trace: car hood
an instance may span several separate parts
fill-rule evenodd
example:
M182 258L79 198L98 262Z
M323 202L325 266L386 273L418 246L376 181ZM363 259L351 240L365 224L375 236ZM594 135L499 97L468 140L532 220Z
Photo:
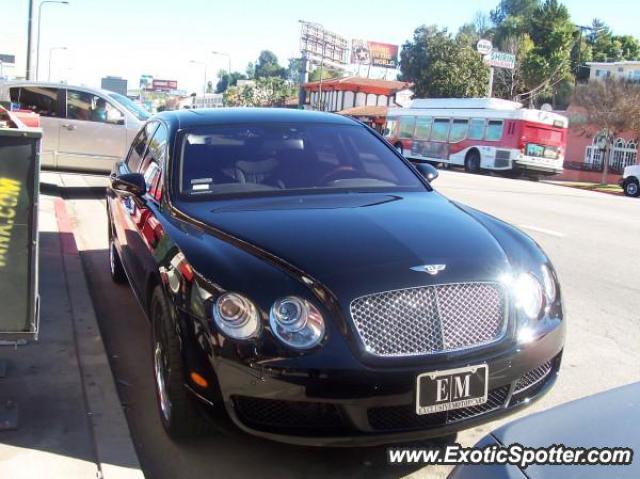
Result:
M489 229L471 214L435 192L417 193L362 193L322 194L180 203L179 208L187 215L249 244L258 251L263 250L323 283L339 295L354 297L371 292L440 283L494 280L511 268L506 253ZM447 268L434 276L410 268L427 264L443 264Z

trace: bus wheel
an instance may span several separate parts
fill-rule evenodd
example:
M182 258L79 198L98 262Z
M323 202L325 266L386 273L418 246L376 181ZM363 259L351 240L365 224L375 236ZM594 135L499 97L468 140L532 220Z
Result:
M464 167L465 165L465 171L469 173L478 173L481 171L480 164L480 160L481 160L479 152L476 150L472 150L466 155L465 162Z
M399 142L394 145L394 146L398 152L402 155L403 155L403 147L401 143Z

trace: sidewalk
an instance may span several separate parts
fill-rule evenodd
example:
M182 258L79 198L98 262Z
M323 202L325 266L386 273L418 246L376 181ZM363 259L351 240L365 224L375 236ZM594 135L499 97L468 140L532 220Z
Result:
M0 377L0 401L13 400L19 408L19 426L17 430L0 432L0 478L15 479L43 477L50 478L86 478L125 479L143 477L116 389L97 323L64 201L47 193L55 190L55 185L45 184L40 206L40 274L41 320L39 341L18 347L0 346L0 358L9 362L5 377ZM43 182L53 180L45 175Z

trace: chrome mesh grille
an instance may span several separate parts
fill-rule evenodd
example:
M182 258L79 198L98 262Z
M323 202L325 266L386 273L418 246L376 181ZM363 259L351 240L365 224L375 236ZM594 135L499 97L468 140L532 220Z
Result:
M537 384L545 378L551 372L552 368L552 361L548 361L540 366L528 372L517 380L514 390L514 394L518 393L527 389Z
M427 354L461 349L488 343L500 338L505 328L505 299L503 289L496 283L459 283L406 289L372 294L355 299L351 304L351 315L358 333L367 351L371 354L379 356L405 356Z

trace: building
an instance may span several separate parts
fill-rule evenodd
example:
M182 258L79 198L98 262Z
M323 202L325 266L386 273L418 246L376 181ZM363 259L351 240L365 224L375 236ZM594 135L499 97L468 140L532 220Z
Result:
M602 132L594 125L588 124L585 110L571 105L566 112L557 112L563 114L569 118L569 125L567 143L567 149L565 154L564 171L558 179L577 181L600 182L604 160L609 163L609 182L614 183L618 181L626 166L638 163L638 142L633 132L625 132L613 141L612 147L607 153L606 157L603 143Z
M371 107L375 106L388 107L401 106L412 97L411 84L407 82L365 78L354 76L304 83L305 99L304 109L310 109L337 112L356 107Z
M110 76L101 78L101 88L107 90L126 96L127 94L127 80L120 77Z
M585 62L590 68L589 82L590 81L598 79L611 78L635 81L640 81L640 61L620 61L618 62Z

